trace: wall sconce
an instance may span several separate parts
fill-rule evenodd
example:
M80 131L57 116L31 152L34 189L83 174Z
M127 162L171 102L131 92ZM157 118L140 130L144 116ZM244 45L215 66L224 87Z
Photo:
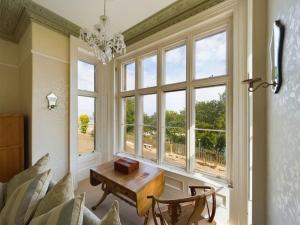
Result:
M57 97L52 91L51 93L47 95L48 105L48 109L51 110L55 109L57 106Z
M275 94L279 92L282 82L282 58L283 52L284 32L285 30L283 24L279 21L281 20L276 20L273 25L273 29L270 46L270 55L271 67L272 79L271 83L270 83L263 81L262 83L260 78L249 79L242 81L242 84L248 84L248 90L249 92L253 92L257 90L257 89L261 87L266 88L272 85L272 89ZM261 82L255 87L254 88L254 83L258 83L256 82Z
M270 86L273 86L274 89L278 84L274 81L271 83L266 82L262 82L261 83L261 78L255 78L253 79L247 79L242 81L242 84L248 84L248 90L249 92L253 92L257 90L257 89L261 87L266 88ZM254 83L258 83L256 82L260 82L256 87L254 87Z

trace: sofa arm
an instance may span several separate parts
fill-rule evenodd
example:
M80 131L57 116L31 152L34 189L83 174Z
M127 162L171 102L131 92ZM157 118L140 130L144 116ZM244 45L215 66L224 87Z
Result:
M99 225L100 223L100 219L92 212L86 207L84 208L83 219L83 225Z
M4 205L4 197L6 188L6 184L5 183L1 183L0 181L0 212L3 207Z

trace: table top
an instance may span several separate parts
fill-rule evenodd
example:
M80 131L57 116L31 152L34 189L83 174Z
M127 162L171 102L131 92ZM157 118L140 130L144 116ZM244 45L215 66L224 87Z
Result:
M109 161L91 169L91 171L92 171L109 180L119 185L127 188L134 192L138 192L142 189L155 178L162 175L163 174L163 170L159 168L143 163L139 162L139 169L129 174L125 174L117 171L114 168L114 161Z

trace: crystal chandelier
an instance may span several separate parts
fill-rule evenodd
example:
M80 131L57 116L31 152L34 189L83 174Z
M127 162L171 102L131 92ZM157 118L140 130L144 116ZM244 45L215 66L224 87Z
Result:
M117 33L110 36L107 33L107 26L108 18L106 15L106 0L104 0L104 15L100 16L99 22L94 26L96 32L90 32L88 29L84 28L80 30L80 38L87 43L99 61L100 61L104 64L106 64L114 58L116 54L124 54L126 51L126 45L124 40L124 36L120 33Z

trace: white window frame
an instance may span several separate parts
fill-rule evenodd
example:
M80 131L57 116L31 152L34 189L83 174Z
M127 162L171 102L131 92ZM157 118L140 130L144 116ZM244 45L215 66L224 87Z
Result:
M98 114L99 102L98 91L99 87L98 82L99 78L97 75L97 62L95 58L85 53L79 51L77 63L80 61L94 66L94 91L92 91L82 90L77 87L77 100L79 96L84 97L94 98L94 125L96 129L98 126L96 126L96 125L98 121ZM78 152L78 157L85 157L89 154L94 153L99 151L98 145L97 134L98 134L97 130L95 129L94 134L94 148L91 152L80 155ZM78 108L77 106L77 110L78 112ZM78 102L77 105L78 107ZM77 77L78 78L78 74ZM78 79L77 80L78 83Z
M89 177L89 171L91 167L96 166L101 163L102 155L107 154L103 150L106 144L102 142L103 131L106 125L102 122L106 120L103 117L103 107L100 106L103 104L103 80L100 76L102 68L94 55L89 51L89 47L81 40L72 36L70 38L70 105L69 142L69 171L74 175L74 186L77 187L78 182ZM78 154L78 96L91 97L95 98L95 140L95 147L94 151L80 156ZM78 61L82 61L91 64L95 65L95 90L94 92L78 89Z
M141 139L142 133L140 129L142 124L142 111L141 96L149 94L157 94L157 107L158 123L157 127L158 131L157 141L158 139L157 165L168 167L171 169L192 174L196 173L194 169L195 159L194 155L195 151L194 141L195 117L195 93L196 88L217 86L222 85L226 85L226 175L225 183L231 184L231 173L232 143L231 139L232 127L232 65L232 52L231 48L232 36L232 21L228 19L210 25L203 28L198 28L187 32L174 39L167 37L163 44L154 46L146 50L138 51L133 55L125 57L118 61L118 66L120 69L118 74L119 80L119 87L123 87L123 75L126 65L135 62L135 90L124 91L119 88L118 93L120 103L118 112L120 112L119 123L119 151L126 154L123 150L124 148L122 137L123 137L124 125L122 122L124 118L122 99L125 97L135 96L135 125L135 157L141 159L142 153L142 148ZM186 94L186 128L190 126L190 129L186 129L186 159L193 159L191 160L186 160L186 165L183 169L167 163L163 160L165 155L164 146L165 127L164 118L165 113L164 98L165 92L185 90ZM194 79L195 51L195 44L197 40L209 37L222 32L226 32L227 48L227 73L222 76L217 76L212 78ZM167 51L185 45L186 47L186 81L177 83L165 84L163 81L165 77L164 58ZM153 87L141 88L142 68L141 69L142 58L157 54L157 86ZM220 178L201 170L201 173L209 177L213 176L216 180Z

